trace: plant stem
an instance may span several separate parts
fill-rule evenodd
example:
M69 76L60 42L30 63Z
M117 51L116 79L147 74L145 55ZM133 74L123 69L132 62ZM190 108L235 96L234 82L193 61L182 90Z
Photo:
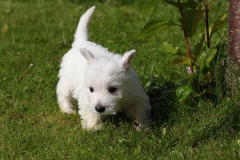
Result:
M208 0L206 0L204 1L205 9L205 14L206 12L205 17L206 15L205 21L206 27L207 45L209 49L211 47L210 42L209 26L209 11L208 4Z
M181 15L182 21L182 25L181 25L184 35L184 39L185 43L188 56L189 59L192 60L192 59L191 58L191 54L190 47L188 39L185 25L185 21L183 11L182 5L180 1L181 0L178 0L179 11ZM190 69L191 73L194 73L192 63L192 61L191 60L190 66Z

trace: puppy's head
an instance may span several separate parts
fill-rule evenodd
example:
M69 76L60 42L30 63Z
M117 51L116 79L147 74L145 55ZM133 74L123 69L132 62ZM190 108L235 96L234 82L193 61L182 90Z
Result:
M130 65L131 61L135 54L135 50L127 52L122 56L118 55L114 55L95 57L89 50L85 49L80 49L81 54L84 56L87 62L87 67L84 74L84 88L86 91L87 96L90 110L94 113L104 115L116 114L116 112L120 110L120 105L128 95L130 82Z

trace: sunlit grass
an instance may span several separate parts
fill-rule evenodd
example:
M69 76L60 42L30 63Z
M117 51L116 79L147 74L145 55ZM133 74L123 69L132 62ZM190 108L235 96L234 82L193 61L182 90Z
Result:
M153 10L146 16L141 16L137 7L137 2L128 4L113 1L100 3L92 1L87 2L77 1L46 1L42 0L34 1L8 1L0 1L0 95L0 159L7 159L142 159L215 159L232 159L240 157L240 125L239 106L237 96L231 97L230 93L224 97L216 107L211 101L201 100L195 104L190 105L179 104L175 97L173 83L168 83L171 78L169 74L172 69L182 75L186 74L183 67L176 67L172 65L170 60L158 53L157 50L162 42L174 43L179 46L184 44L181 36L176 29L167 29L157 35L153 35L144 39L138 39L142 28L147 21L157 15ZM138 50L133 62L133 66L137 72L144 87L150 96L153 109L152 117L153 121L152 127L146 131L140 133L134 130L127 117L120 115L113 117L108 117L105 121L103 130L98 132L87 132L82 130L79 115L66 115L61 113L57 103L55 91L58 80L57 76L62 56L70 49L76 27L82 13L93 4L97 6L91 22L89 32L90 40L102 45L117 53L121 53L133 49ZM164 6L157 7L165 12L158 12L157 18L164 17L168 19L174 16L175 20L178 16L173 14L173 8ZM214 9L217 17L219 9Z

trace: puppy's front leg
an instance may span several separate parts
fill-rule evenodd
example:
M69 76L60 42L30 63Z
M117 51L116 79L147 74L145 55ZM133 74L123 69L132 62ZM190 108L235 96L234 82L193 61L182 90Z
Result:
M93 113L88 110L87 107L82 106L80 110L79 109L79 113L81 117L82 121L81 120L82 127L83 129L88 130L100 130L102 126L102 117L99 115Z
M70 113L75 113L76 109L74 105L73 105L71 100L72 98L70 88L68 84L69 84L69 81L63 77L61 77L58 83L57 88L57 95L59 106L62 112L65 113L72 114Z
M150 117L151 106L150 105L147 101L146 103L141 103L137 104L129 109L127 111L128 116L129 116L133 119L133 123L134 127L136 127L137 130L140 131L145 128L149 126L151 122Z
M150 114L151 108L150 104L146 103L147 104L137 106L136 109L136 111L133 116L135 118L134 121L134 125L138 131L140 131L145 128L149 126L151 122L150 118Z

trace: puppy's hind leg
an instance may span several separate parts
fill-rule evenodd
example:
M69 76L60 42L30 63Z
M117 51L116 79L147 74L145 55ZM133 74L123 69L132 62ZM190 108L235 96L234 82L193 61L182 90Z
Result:
M150 116L151 108L150 104L146 101L142 101L142 102L137 104L137 103L130 108L126 111L128 116L133 119L133 124L136 129L136 130L140 131L145 128L149 126L151 123Z
M72 114L70 113L75 113L76 108L72 103L72 98L71 93L68 86L67 87L67 83L64 83L66 82L60 79L57 86L57 91L58 103L60 108L63 113Z

